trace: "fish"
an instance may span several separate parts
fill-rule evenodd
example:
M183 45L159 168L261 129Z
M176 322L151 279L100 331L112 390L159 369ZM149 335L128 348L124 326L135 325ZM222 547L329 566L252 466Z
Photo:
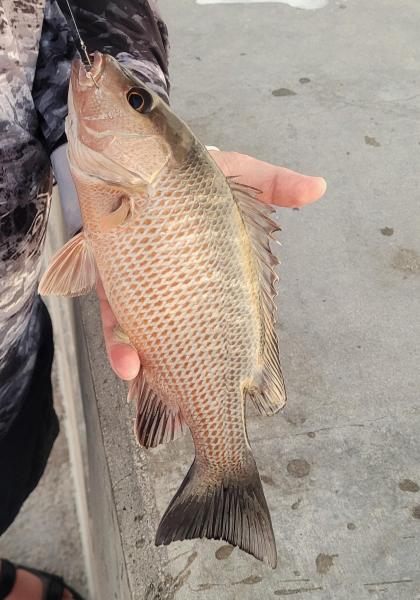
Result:
M207 150L190 129L155 92L108 54L94 53L91 70L77 59L72 66L66 125L69 164L79 198L84 228L56 254L41 280L38 291L44 295L78 296L93 289L99 276L121 331L140 355L140 374L129 384L128 399L136 404L135 432L140 445L148 449L173 440L190 430L196 455L185 478L163 516L156 532L156 545L197 538L221 539L243 550L275 569L277 562L277 550L270 514L246 430L245 404L250 399L262 415L274 415L284 406L286 399L275 324L277 276L275 270L278 260L270 248L279 224L272 218L274 209L260 200L258 190L240 184L236 177L226 178Z

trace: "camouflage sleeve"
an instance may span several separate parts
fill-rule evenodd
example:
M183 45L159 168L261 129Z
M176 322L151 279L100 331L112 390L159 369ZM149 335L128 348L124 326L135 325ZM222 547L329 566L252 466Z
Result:
M169 82L167 53L168 49L167 29L158 12L156 4L153 0L126 0L123 5L116 0L71 0L71 4L80 32L89 52L99 51L111 54L133 71L140 75L164 100L168 101ZM32 94L39 116L42 134L49 153L66 141L64 130L64 120L67 113L67 95L71 61L77 53L76 45L73 38L73 31L69 26L68 10L64 0L47 0L43 26L39 47L37 67Z

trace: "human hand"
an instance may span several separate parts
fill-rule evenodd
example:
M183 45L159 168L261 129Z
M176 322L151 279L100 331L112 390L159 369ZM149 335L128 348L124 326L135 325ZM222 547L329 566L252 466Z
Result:
M306 176L282 167L275 166L248 156L234 152L212 151L210 153L215 161L226 176L239 176L238 181L242 183L261 190L261 200L268 203L283 207L300 207L314 202L324 195L326 188L326 181L319 177ZM97 288L106 347L110 363L114 371L121 379L128 380L134 379L138 373L140 366L140 361L136 349L127 342L122 340L117 321L108 302L101 282L98 282Z

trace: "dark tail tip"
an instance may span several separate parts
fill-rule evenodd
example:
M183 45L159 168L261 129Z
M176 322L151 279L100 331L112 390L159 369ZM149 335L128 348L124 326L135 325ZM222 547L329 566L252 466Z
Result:
M256 466L252 458L252 468L247 468L242 476L223 480L211 484L205 483L206 478L200 477L200 471L194 462L176 495L174 496L159 525L155 541L156 545L166 545L174 541L197 538L220 539L238 547L275 569L277 562L277 553L271 520Z

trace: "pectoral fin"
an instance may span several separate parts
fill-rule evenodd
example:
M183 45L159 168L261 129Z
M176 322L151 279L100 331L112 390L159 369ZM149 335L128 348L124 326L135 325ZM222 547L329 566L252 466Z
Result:
M130 198L124 196L121 200L120 205L112 212L101 217L101 228L104 233L112 230L126 222L128 219L132 209Z
M95 286L97 275L94 254L83 233L78 234L65 244L63 248L55 254L47 270L44 274L40 282L38 290L41 295L55 295L72 297L82 295L87 293Z

